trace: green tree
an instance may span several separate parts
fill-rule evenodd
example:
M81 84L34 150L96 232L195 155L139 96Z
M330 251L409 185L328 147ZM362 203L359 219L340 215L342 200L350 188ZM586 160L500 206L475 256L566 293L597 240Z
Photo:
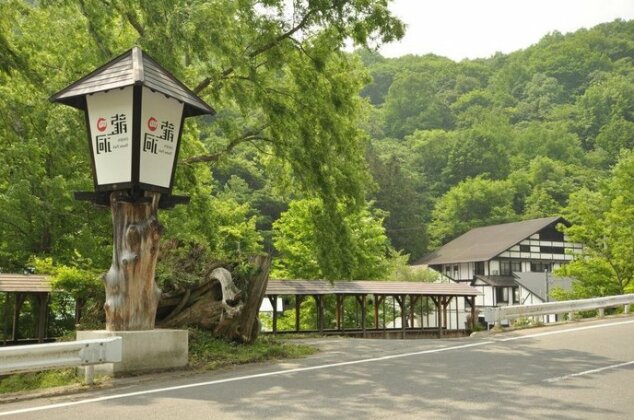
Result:
M503 179L507 177L510 171L510 164L507 144L512 141L513 131L505 119L492 116L471 129L461 130L456 133L458 138L448 156L447 163L444 174L450 181L452 186L468 178L483 175L493 179Z
M600 73L594 79L592 84L582 95L578 97L576 103L579 109L579 130L582 143L586 149L594 149L597 138L604 127L612 122L617 125L610 129L612 135L617 134L616 130L623 130L621 121L634 122L634 83L632 77L626 77L619 75ZM602 139L602 146L607 146L607 150L613 153L615 148L620 149L624 141L620 136L617 140ZM616 145L609 144L616 141ZM616 156L612 155L614 160Z
M593 296L620 294L630 291L633 284L634 274L634 187L632 181L634 174L634 152L624 153L612 172L611 178L597 191L583 189L571 195L569 206L565 214L572 226L564 230L569 239L584 245L583 253L576 256L575 260L564 268L564 273L576 278L580 292Z
M283 213L281 218L274 223L274 243L279 255L275 262L274 277L284 278L341 280L380 279L390 272L392 265L390 258L394 253L391 248L383 226L381 216L370 211L369 207L347 214L344 205L338 208L346 229L337 233L340 238L337 242L323 236L328 233L323 228L323 204L316 199L293 201L287 211ZM323 249L334 244L339 245L335 253L339 258L333 259L331 250Z
M514 191L509 181L490 180L482 177L478 177L465 180L451 189L437 201L432 215L433 219L429 227L430 238L433 246L437 247L444 244L472 228L512 221L518 219L513 210L513 199Z
M456 146L458 139L456 131L432 130L425 131L416 131L411 135L406 137L406 146L410 152L407 161L407 166L412 174L418 174L420 177L421 188L424 192L428 192L432 195L437 197L445 193L450 187L449 181L445 175L450 153Z
M560 122L533 122L516 126L514 142L511 145L511 152L516 160L519 158L527 160L531 160L539 156L567 163L580 163L584 155L580 140L576 134L568 130L564 123Z
M359 46L401 38L404 25L389 13L386 0L336 2L296 1L289 12L284 1L193 1L171 0L163 2L85 0L77 3L58 0L39 2L12 0L0 3L0 94L0 144L2 148L0 176L0 267L18 269L31 254L51 255L63 262L70 259L75 249L106 266L109 255L108 212L100 212L96 222L93 207L71 200L70 191L91 189L83 116L75 111L47 103L50 94L134 45L142 47L219 111L216 116L186 124L175 188L192 196L192 206L161 215L170 235L193 237L225 255L253 251L258 242L251 203L239 202L237 197L212 197L214 184L208 168L199 170L200 163L216 164L241 147L253 149L252 159L270 155L267 165L285 167L289 182L298 190L336 204L323 209L324 230L337 231L343 223L334 207L341 201L348 206L363 206L367 175L363 161L364 137L356 125L362 101L357 95L366 78L358 59L341 51L345 39L350 39ZM41 33L55 33L56 37L45 37Z
M367 153L369 166L374 179L379 187L373 197L375 207L386 212L384 224L388 236L393 247L402 252L409 255L410 260L416 260L426 253L428 241L424 216L425 212L424 205L426 201L418 190L418 181L416 176L407 170L404 164L404 158L396 154L390 154L386 156L377 156L377 152L371 148Z

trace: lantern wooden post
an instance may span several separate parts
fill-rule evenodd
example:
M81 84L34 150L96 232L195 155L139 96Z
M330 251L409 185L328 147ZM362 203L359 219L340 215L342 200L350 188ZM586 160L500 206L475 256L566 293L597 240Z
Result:
M75 193L75 198L111 207L113 224L113 264L104 276L106 295L106 328L110 331L147 330L154 328L156 312L161 293L154 280L162 228L157 217L158 208L166 209L189 201L187 197L173 196L172 192L184 118L215 113L213 109L138 47L134 47L53 95L49 100L85 110L94 182L95 192Z
M106 329L110 331L141 330L154 328L156 312L161 293L155 282L155 270L162 229L157 217L158 202L160 197L158 193L150 193L151 202L128 202L120 199L124 197L119 192L111 193L111 206L113 226L113 256L111 268L104 276L106 299L104 307L106 315Z

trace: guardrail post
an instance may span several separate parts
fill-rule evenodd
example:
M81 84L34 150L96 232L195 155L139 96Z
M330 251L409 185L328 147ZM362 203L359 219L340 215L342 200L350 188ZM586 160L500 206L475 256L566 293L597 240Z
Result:
M603 318L605 315L605 308L599 308L598 310L598 314L599 318Z
M94 365L87 365L85 368L85 384L88 385L93 385L94 383Z
M574 319L574 312L569 312L568 315L568 321L573 321Z
M625 304L624 307L624 312L625 314L629 314L630 312L630 304Z

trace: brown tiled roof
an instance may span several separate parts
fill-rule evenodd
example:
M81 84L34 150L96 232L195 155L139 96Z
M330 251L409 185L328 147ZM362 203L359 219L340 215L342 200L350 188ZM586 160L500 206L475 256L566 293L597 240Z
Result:
M139 47L134 47L67 87L53 95L50 100L54 102L58 102L85 110L85 95L112 89L121 88L134 85L142 85L185 103L185 116L192 116L216 113L213 109L171 74L145 53Z
M48 277L40 275L3 274L0 274L0 292L51 292L52 288Z
M426 264L427 265L448 264L466 262L487 261L491 259L535 233L552 224L567 223L562 217L548 217L517 222L475 228L460 236L418 261L414 265Z
M474 296L480 294L477 290L465 284L449 283L400 282L382 281L340 281L332 283L319 280L269 280L265 294L270 295L324 295L328 294L365 295L369 294L382 295L402 295L449 296Z

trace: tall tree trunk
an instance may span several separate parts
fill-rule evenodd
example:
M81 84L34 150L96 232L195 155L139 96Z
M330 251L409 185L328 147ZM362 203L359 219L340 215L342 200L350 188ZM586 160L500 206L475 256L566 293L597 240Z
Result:
M154 328L156 313L161 292L155 282L155 270L159 249L159 242L163 230L157 218L158 201L161 196L157 193L145 193L150 202L135 202L123 201L126 197L120 192L113 192L110 200L113 224L113 258L111 267L104 277L106 296L104 307L106 315L106 329L110 331L145 330Z

